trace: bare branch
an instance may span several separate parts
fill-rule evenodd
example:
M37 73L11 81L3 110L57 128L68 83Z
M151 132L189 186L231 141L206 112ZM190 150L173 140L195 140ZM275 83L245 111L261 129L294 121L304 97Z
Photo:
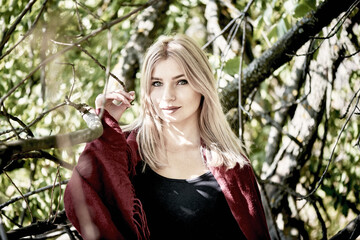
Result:
M7 240L7 238L8 240L7 235L3 226L1 215L0 216L0 238L3 240Z
M71 66L72 67L73 81L68 97L70 100L73 92L73 91L76 79L75 76L75 68L74 64L70 63L59 63L57 64L62 64Z
M55 221L53 224L54 217L49 220L51 221L39 221L28 226L21 228L9 231L7 234L9 239L19 239L23 237L29 236L46 233L47 232L54 229L61 228L64 223L66 223L67 219L66 215L65 210L62 211L58 213Z
M0 99L0 105L2 105L5 99L6 99L23 84L39 69L63 54L70 50L75 46L97 35L103 31L110 28L142 10L147 7L150 6L160 0L152 0L138 8L123 16L109 22L105 24L101 27L89 34L89 35L85 36L72 45L67 47L52 55L45 59L36 67L23 79L15 86L11 89L3 96Z
M48 222L50 221L50 217L52 216L52 207L54 199L53 200L54 195L54 191L56 184L57 179L59 178L59 182L61 182L60 171L60 170L59 166L58 166L52 189L51 194L50 207L50 211L49 215ZM59 208L61 197L61 187L59 184L59 191L60 189L59 195L59 199L57 209L56 209L54 217L53 222L56 220L56 216Z
M242 86L241 81L243 77L243 63L245 47L246 26L247 19L248 18L244 17L243 30L242 37L243 35L242 41L240 59L239 68L238 72L239 78L238 100L238 104L239 124L239 137L243 142L243 135L244 131L243 126L242 109L244 109L242 106L242 98L243 100L242 93Z
M10 118L9 114L8 114L6 109L4 105L2 106L3 110L1 113L6 117L6 119L12 130L12 132L14 132L18 139L21 139L20 135L18 133L14 128L14 127L11 122L10 119ZM15 119L14 116L13 119Z
M31 217L31 221L33 221L33 216L31 210L29 206L29 202L28 201L17 186L12 180L8 174L4 171L1 171L5 174L12 184L17 190L25 201L27 205L27 207L29 211L29 213Z
M54 186L52 185L48 185L50 186L43 187L27 193L23 195L25 198L29 198L28 197L50 189ZM24 198L21 196L17 196L19 197L15 197L4 203L0 204L0 210L5 207L13 203L22 199ZM54 185L56 186L65 185L67 184L69 180L65 180L60 182L59 182Z
M355 240L360 234L360 215L359 215L349 223L345 228L340 231L329 240L340 240L344 239Z
M244 10L244 11L240 13L237 17L232 19L224 28L224 29L219 32L209 41L204 45L203 44L202 49L205 49L219 37L225 33L233 23L235 23L238 19L242 19L245 15L246 11L247 12L254 1L255 0L250 0Z
M290 61L294 53L313 36L320 31L332 21L336 17L344 11L348 10L354 1L352 0L344 0L339 4L338 0L326 0L318 8L316 12L311 12L298 22L281 38L270 48L263 53L262 56L252 61L244 71L243 88L243 93L244 97L248 96L250 92L257 87L265 80L277 69L285 63ZM237 98L238 84L237 78L235 79L227 85L220 93L225 112L232 108L237 107L236 104L238 102L233 100Z
M24 9L17 18L11 27L5 33L2 40L1 39L0 46L0 53L1 53L3 49L5 44L7 43L10 38L11 34L15 31L16 27L20 22L26 13L31 9L33 5L37 0L32 0L30 1L29 1L27 5L26 5Z
M4 170L13 162L20 159L29 158L42 158L50 160L60 165L60 166L70 170L72 170L74 166L63 160L59 159L59 158L54 156L47 152L43 151L40 150L40 151L29 152L16 154L11 158L11 162L4 167Z
M0 61L6 56L9 54L23 41L32 33L35 28L36 24L37 26L38 21L44 10L47 2L49 0L45 0L43 3L42 7L41 7L40 11L35 20L30 28L27 33L24 34L22 38L9 49L2 55L0 57Z
M117 76L112 73L102 64L92 55L85 49L80 45L76 45L77 49L78 48L92 59L100 68L106 72L109 71L110 76L114 78L117 82L121 84L124 88L125 90L125 85L122 80L120 80ZM74 44L68 43L62 43L57 41L51 40L53 43L61 45L71 46L75 46Z
M355 112L360 99L360 93L359 95L360 90L360 88L356 93L355 95L359 94L358 98L357 96L357 101L353 110L346 120L341 129L335 142L330 155L328 163L322 175L315 188L308 194L306 196L300 197L297 199L300 200L305 199L309 197L317 191L325 177L325 176L328 171L329 167L332 162L335 151L336 148L341 136L354 113Z
M77 144L91 141L101 136L103 131L102 125L100 119L95 113L91 113L88 106L84 104L77 104L70 102L67 98L67 104L74 107L82 113L82 116L89 128L80 130L66 134L62 134L50 136L13 141L8 143L3 143L0 147L0 169L7 165L12 156L15 154L38 150L53 148L64 148L73 146Z
M77 5L81 6L88 14L92 16L96 19L102 21L100 22L105 23L105 21L100 18L97 14L95 14L89 10L89 8L84 4L75 0L73 0L76 4Z
M325 222L316 204L316 201L312 200L313 201L310 201L315 210L317 216L321 224L322 233L323 237L322 240L327 240L327 230Z

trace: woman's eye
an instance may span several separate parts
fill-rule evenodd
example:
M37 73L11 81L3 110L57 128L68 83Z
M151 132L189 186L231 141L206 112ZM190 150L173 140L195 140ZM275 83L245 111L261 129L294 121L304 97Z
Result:
M188 81L184 79L183 80L179 80L178 83L178 85L184 85L188 84Z
M153 81L152 84L152 86L157 87L161 86L163 84L159 81Z

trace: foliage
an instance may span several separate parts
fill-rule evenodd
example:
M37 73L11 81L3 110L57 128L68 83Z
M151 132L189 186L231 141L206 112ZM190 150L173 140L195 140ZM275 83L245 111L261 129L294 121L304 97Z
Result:
M98 64L80 49L75 47L41 67L30 76L28 76L41 62L66 48L62 43L74 43L104 26L106 22L116 19L129 13L146 2L142 0L134 1L110 1L90 0L82 2L74 0L47 1L36 1L29 12L24 15L0 53L2 55L21 39L29 30L45 4L45 8L31 34L12 51L0 61L0 98L23 80L28 79L4 101L1 111L6 111L8 115L15 116L27 125L35 123L29 127L34 136L38 137L71 132L87 127L80 114L73 108L65 104L46 114L37 122L37 118L43 113L65 102L67 96L75 103L85 103L93 107L96 96L103 91L106 84L106 72L100 68ZM304 194L309 193L319 180L329 161L332 161L319 190L310 199L317 199L327 230L328 237L334 235L359 213L360 199L359 195L360 185L360 158L358 145L359 127L354 114L342 133L340 130L349 114L344 118L340 118L345 112L347 105L354 106L350 101L359 87L359 70L352 72L348 80L333 83L331 96L332 100L326 111L328 116L323 118L318 128L316 140L309 159L302 168L300 181L296 189ZM261 54L287 33L294 24L319 6L320 2L313 0L291 0L269 1L262 0L253 2L247 14L250 27L248 43L254 58L260 58ZM245 96L245 107L250 115L246 117L244 140L249 150L249 155L256 172L260 176L265 162L266 148L271 125L263 117L254 115L253 108L258 106L273 118L274 112L282 97L282 92L291 73L294 60L275 71L268 79L264 80L254 96ZM71 171L50 160L42 158L26 158L12 162L0 177L0 204L5 203L12 198L19 195L18 188L23 194L70 178ZM47 219L60 209L64 208L62 200L65 184L28 197L28 202L32 215L29 214L25 201L21 200L1 209L1 218L7 231L28 225L35 221ZM172 3L166 13L167 27L158 29L157 34L180 32L190 35L203 46L211 38L206 28L206 19L204 14L208 0L182 0ZM135 16L133 15L110 28L112 49L108 51L108 31L105 30L81 43L81 46L103 65L107 66L108 57L111 53L111 70L122 56L121 51L134 33ZM205 49L214 68L214 74L219 78L220 88L239 76L239 65L243 60L238 46L238 54L233 58L222 60L221 56L214 54L215 47L213 45ZM29 1L0 0L0 39L4 37ZM303 221L311 239L322 239L319 220L315 217L314 208L305 200L297 201L295 197L289 197L294 200L299 219ZM0 114L0 143L21 138L26 139L32 137L24 131L15 137L10 129L23 129L17 120L8 121L5 114ZM219 16L223 29L233 18L234 11L228 4L242 11L249 1L224 1L218 1ZM85 144L81 144L67 149L43 149L48 153L68 163L75 164ZM129 123L137 116L138 98L134 108L124 113L121 123ZM247 54L243 63L243 68L248 67L251 57ZM359 34L359 26L355 25L354 32ZM293 112L290 112L286 122L291 120ZM230 34L227 30L224 35L227 39ZM306 92L302 86L298 93ZM340 136L339 144L335 145L336 139ZM325 137L326 141L324 147L321 140ZM138 95L138 74L136 91ZM237 37L239 43L241 38L239 33ZM340 28L338 35L344 30Z

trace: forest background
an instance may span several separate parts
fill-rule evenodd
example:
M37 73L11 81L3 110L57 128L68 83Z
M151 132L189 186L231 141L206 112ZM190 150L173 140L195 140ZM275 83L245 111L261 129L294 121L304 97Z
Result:
M64 189L85 143L101 135L102 127L98 118L88 112L98 94L119 84L139 94L139 71L146 48L161 34L184 33L194 38L207 54L213 67L225 113L234 131L244 142L258 179L268 223L272 239L356 239L360 233L360 157L359 153L360 45L360 25L359 0L236 0L127 1L93 0L82 1L74 0L0 0L0 239L81 239L64 215L63 196ZM124 114L120 124L132 122L138 113L139 103L137 98L133 107Z

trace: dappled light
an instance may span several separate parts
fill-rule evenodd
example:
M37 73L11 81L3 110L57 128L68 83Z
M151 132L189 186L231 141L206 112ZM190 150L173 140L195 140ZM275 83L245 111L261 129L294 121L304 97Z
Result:
M118 89L135 92L134 100L118 121L121 126L131 123L140 115L140 98L150 101L140 90L140 72L146 50L162 34L184 33L194 39L205 52L211 64L223 109L233 131L243 143L258 182L271 239L356 239L360 234L360 130L359 126L360 106L360 49L359 0L294 1L290 0L278 1L183 0L179 1L151 0L121 1L35 0L23 1L0 1L0 211L0 239L99 239L99 229L91 219L92 201L84 197L85 181L73 183L69 196L81 205L70 206L79 222L72 225L65 212L64 192L86 144L103 135L102 111L97 115L94 110L96 96ZM185 134L174 123L166 134L175 141L191 149L196 144L180 137ZM164 119L158 121L159 126L178 119L175 113L180 107L159 104ZM135 198L137 204L133 218L138 222L145 221L136 215L141 209L141 201ZM93 165L84 161L83 170L91 176ZM81 225L83 237L77 230ZM192 98L199 101L201 95Z

